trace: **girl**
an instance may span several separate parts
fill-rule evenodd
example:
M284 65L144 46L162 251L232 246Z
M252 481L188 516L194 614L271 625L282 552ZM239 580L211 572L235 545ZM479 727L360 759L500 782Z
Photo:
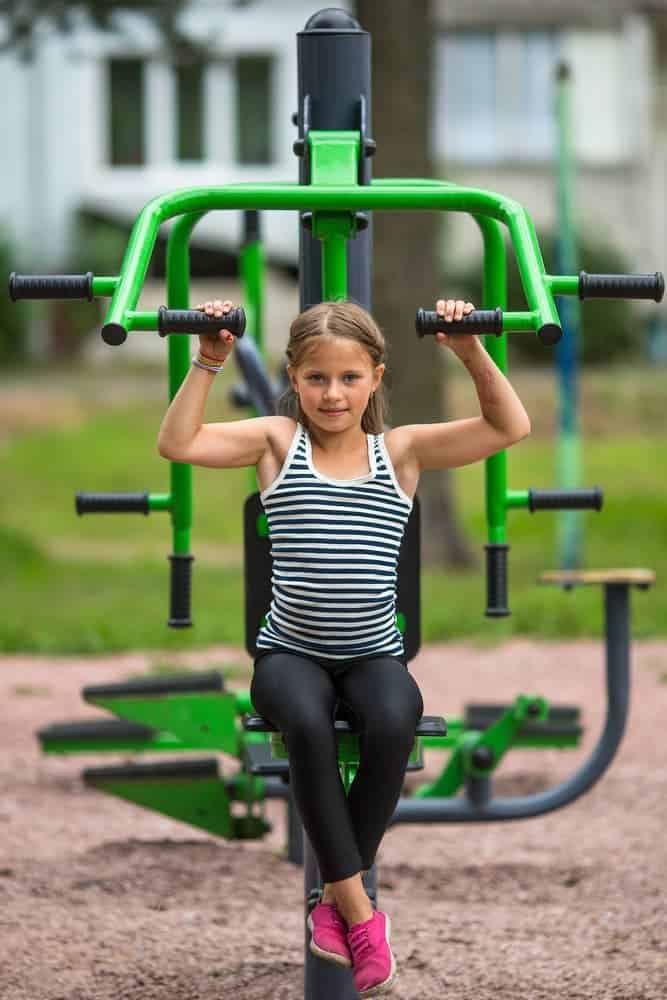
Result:
M291 788L325 883L322 899L308 918L311 951L326 960L351 966L360 997L382 994L394 980L396 965L390 946L389 916L373 909L362 883L362 872L369 869L401 793L406 766L424 706L420 691L407 669L401 635L395 623L395 582L399 547L422 470L463 466L480 460L523 439L531 426L522 403L476 336L436 335L437 342L454 352L473 377L482 414L451 422L406 425L383 432L386 409L382 380L385 369L385 339L370 314L353 302L323 302L303 312L292 323L286 355L290 386L278 405L284 415L203 424L204 406L212 383L233 348L234 336L224 328L224 315L233 303L216 300L196 307L222 319L219 334L200 336L200 351L161 423L158 446L161 456L174 461L218 468L255 466L271 537L273 565L271 606L259 635L250 694L255 709L282 732L289 753ZM337 764L333 717L339 698L361 723L359 769L346 799ZM449 321L472 311L471 302L439 299L435 309Z

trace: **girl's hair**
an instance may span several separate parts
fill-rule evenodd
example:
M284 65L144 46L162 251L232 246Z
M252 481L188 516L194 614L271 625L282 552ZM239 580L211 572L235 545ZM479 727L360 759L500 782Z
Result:
M309 353L317 346L319 338L324 336L344 338L354 341L366 350L373 368L384 363L387 351L384 336L370 314L362 307L351 301L325 301L311 307L299 314L291 324L289 341L286 350L287 361L294 368L304 364ZM361 421L362 430L367 433L378 434L384 431L385 420L388 415L388 405L382 381L371 395ZM289 416L298 421L308 429L308 421L301 409L299 397L290 384L278 400L277 409L279 414Z

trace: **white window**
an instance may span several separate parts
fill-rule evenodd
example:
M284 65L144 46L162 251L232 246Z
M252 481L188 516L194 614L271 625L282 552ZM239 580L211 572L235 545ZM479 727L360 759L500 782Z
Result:
M134 58L111 58L108 63L108 89L110 105L108 147L110 154L110 163L114 166L142 166L146 161L144 118L144 63L142 59Z
M237 78L236 94L237 150L237 162L241 164L268 164L274 161L273 146L272 81L274 60L272 56L264 55L243 55L236 60Z
M435 47L433 111L434 155L443 162L461 162L471 164L552 163L556 155L557 135L555 74L559 62L564 59L572 69L571 110L575 150L580 160L593 163L619 163L635 154L640 140L639 100L627 86L627 63L644 79L646 72L634 41L615 31L456 32L438 37ZM642 97L643 87L634 89Z
M174 65L176 112L176 159L180 161L198 161L204 158L204 65L200 62L193 62Z

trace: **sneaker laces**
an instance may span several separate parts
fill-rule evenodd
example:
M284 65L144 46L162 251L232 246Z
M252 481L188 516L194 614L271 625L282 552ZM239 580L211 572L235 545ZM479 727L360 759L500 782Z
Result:
M368 931L370 931L366 924L356 928L349 932L348 936L350 947L354 954L356 960L364 957L371 948Z

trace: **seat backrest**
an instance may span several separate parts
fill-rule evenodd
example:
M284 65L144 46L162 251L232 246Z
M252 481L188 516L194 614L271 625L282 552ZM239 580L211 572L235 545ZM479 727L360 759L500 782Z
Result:
M248 653L254 658L257 652L256 637L271 603L272 561L267 519L258 492L248 495L244 508L245 647ZM421 642L420 621L420 507L418 497L415 496L412 510L407 522L400 549L397 571L397 623L403 635L406 661L413 659L419 650Z

